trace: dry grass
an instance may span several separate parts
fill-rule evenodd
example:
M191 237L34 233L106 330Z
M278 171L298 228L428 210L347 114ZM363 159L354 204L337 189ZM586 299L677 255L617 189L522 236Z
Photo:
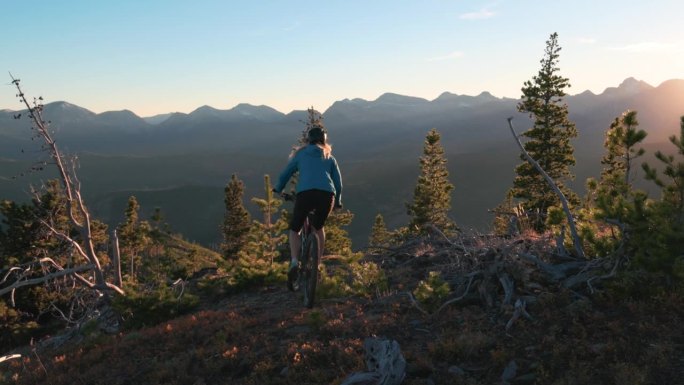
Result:
M226 296L222 301L208 304L203 310L155 326L113 336L91 337L80 343L55 350L41 350L35 355L1 364L0 383L22 384L339 384L350 373L364 370L362 341L368 336L380 336L398 340L408 364L406 384L425 384L428 378L436 384L501 384L501 374L512 359L518 365L514 383L545 384L684 384L684 296L676 291L644 296L604 288L596 296L581 298L573 291L547 286L528 309L534 320L520 319L507 331L505 326L511 315L511 307L502 306L486 307L483 301L469 300L450 305L437 315L429 316L419 312L404 294L416 288L420 280L441 265L447 271L454 258L438 248L422 246L420 260L413 264L399 259L386 272L390 288L385 295L370 298L357 297L323 300L312 310L303 308L299 295L290 293L282 286L272 286Z

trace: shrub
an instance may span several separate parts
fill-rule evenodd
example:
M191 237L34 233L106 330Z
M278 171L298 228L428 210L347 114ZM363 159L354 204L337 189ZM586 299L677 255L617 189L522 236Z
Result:
M435 271L430 271L428 277L428 279L424 281L420 281L417 287L413 292L414 295L417 301L428 309L428 311L432 311L436 310L450 293L451 291L448 283L442 279L439 272Z
M320 270L320 279L317 291L318 298L332 298L352 295L365 296L370 296L378 291L383 291L387 289L388 285L384 271L376 264L372 262L351 262L343 265L336 266L332 274L329 274L325 265L321 265Z
M180 295L170 287L164 286L148 291L134 286L127 288L127 296L116 296L113 301L113 306L116 311L124 317L124 327L128 329L134 329L146 326L152 326L174 318L182 314L186 314L197 307L199 300L197 296L187 292Z

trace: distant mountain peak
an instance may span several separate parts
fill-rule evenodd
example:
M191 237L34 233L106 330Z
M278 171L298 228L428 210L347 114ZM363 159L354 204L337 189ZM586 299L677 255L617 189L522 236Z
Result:
M104 115L109 115L128 116L137 116L135 113L130 110L126 109L122 110L106 111L99 114L97 114L101 116Z
M644 81L638 80L636 78L632 77L628 77L618 86L622 88L625 87L646 86L651 87L649 84Z
M55 109L59 108L63 110L85 111L92 113L92 112L84 108L70 103L65 101L54 101L56 102L52 102L45 105L46 108L51 108Z
M89 110L64 101L58 101L49 103L44 106L44 112L45 116L50 116L52 121L64 121L85 119L89 119L95 117L95 113Z
M477 95L477 98L489 100L497 100L500 98L498 98L489 92L488 91L484 91Z
M376 103L399 104L407 104L426 103L429 101L422 98L402 95L388 92L383 94L375 100Z
M276 120L284 117L284 114L269 106L263 105L258 105L258 106L247 103L241 103L230 109L229 113L241 116L239 117L254 119L268 122Z
M240 103L233 107L233 109L253 108L258 108L265 107L267 106L261 105L257 106L249 103Z
M445 91L437 97L437 99L442 98L450 97L455 96L459 96L458 94L450 93L452 92Z
M254 105L247 103L240 103L231 109L231 111L266 111L279 112L273 108L265 105Z
M641 92L649 90L655 88L644 81L638 80L633 77L629 77L624 80L618 87L609 87L604 90L603 94L615 94L623 96L628 96L637 94Z
M208 105L204 105L200 107L191 112L191 114L198 113L213 112L211 113L221 111L217 109Z

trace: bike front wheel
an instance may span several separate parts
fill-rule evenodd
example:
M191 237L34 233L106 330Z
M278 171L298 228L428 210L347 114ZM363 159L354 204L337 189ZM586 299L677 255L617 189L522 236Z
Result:
M310 234L305 243L304 251L305 255L303 267L303 276L304 280L303 284L304 292L304 303L307 308L312 308L314 303L318 275L319 253L319 241L316 234Z

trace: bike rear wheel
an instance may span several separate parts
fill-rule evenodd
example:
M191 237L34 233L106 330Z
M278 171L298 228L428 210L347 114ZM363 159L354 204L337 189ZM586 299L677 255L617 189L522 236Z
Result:
M319 241L316 234L310 234L307 238L304 247L304 254L302 262L302 285L304 293L304 303L306 307L311 308L313 307L318 276L319 252Z

